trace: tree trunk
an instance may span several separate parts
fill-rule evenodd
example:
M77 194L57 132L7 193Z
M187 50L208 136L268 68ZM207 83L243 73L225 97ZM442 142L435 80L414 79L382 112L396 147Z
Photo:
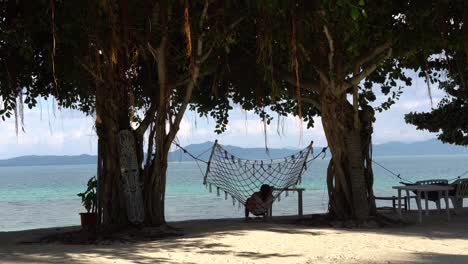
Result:
M146 223L151 226L160 226L166 224L165 217L165 195L166 187L167 165L168 167L167 158L167 153L161 153L161 155L157 154L153 164L152 172L150 176L145 178L148 180L145 184L145 197L145 201Z
M369 164L366 164L363 155L363 147L361 135L361 126L356 128L354 125L354 112L353 108L346 98L345 94L338 96L330 92L326 92L322 95L321 102L321 106L322 121L325 133L332 156L328 167L327 176L327 182L329 194L329 209L332 216L341 220L346 220L353 219L359 222L365 221L371 214L372 208L371 204L372 198L369 191L369 183L370 179L366 175L366 169ZM372 185L370 185L370 190L372 190Z
M103 229L111 230L129 225L126 209L125 197L121 182L121 168L119 158L119 132L122 130L130 129L130 124L128 106L128 98L126 95L126 90L124 86L115 82L111 82L106 85L96 87L96 129L100 144L100 150L98 159L102 161L99 183L99 203L102 213L101 220L102 218Z
M118 133L117 129L112 131L104 132L99 135L102 142L103 148L100 154L102 155L103 163L102 170L100 174L100 205L102 209L102 223L105 229L112 229L121 227L128 224L126 210L124 193L122 189L120 176L121 177L118 148L119 142Z
M373 173L372 164L372 143L373 123L375 119L375 113L374 109L370 106L366 104L362 104L361 107L362 109L359 113L360 122L361 126L361 136L362 152L362 156L364 160L364 173L366 178L367 190L369 198L370 212L371 215L376 215L377 212L373 190L374 177Z

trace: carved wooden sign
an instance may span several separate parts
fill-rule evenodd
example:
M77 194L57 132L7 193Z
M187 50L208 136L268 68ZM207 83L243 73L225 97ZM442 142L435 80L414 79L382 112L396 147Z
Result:
M119 131L119 142L120 140L119 151L122 182L125 195L128 219L131 223L138 224L144 222L144 205L142 191L142 182L140 181L139 168L136 152L134 137L132 131L126 130Z

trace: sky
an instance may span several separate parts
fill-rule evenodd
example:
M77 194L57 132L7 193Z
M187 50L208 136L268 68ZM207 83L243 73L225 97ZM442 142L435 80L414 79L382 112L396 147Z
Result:
M10 119L4 122L0 121L0 159L9 158L24 155L64 155L95 154L97 138L93 129L94 117L86 116L80 112L65 109L59 110L54 108L53 102L42 101L40 106L30 110L25 108L24 119L24 132L15 133L15 119ZM207 118L201 118L192 112L187 112L181 124L181 129L178 134L178 139L181 145L200 143L217 139L221 144L245 147L265 147L264 127L260 118L253 113L242 111L238 106L230 112L228 130L220 136L213 132L215 125L214 120ZM399 101L388 110L381 113L376 112L376 121L374 125L373 144L380 144L394 141L405 142L415 142L435 138L436 134L414 129L415 127L404 122L404 114L413 111L428 111L432 108L425 80L414 77L413 85L403 89L403 93ZM278 134L276 115L274 115L275 119L267 129L267 143L270 148L300 148L314 141L314 146L327 146L320 118L315 119L315 128L307 129L305 124L301 125L297 117L287 117L282 120L281 133ZM445 94L434 86L431 89L434 107ZM374 105L386 100L385 96L377 94L377 100Z

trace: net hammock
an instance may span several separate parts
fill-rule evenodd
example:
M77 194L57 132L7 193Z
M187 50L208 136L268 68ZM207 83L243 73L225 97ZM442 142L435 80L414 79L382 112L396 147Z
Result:
M220 145L216 141L213 146L204 178L203 184L209 188L212 193L214 187L219 197L223 191L226 200L231 195L234 206L237 200L239 206L245 206L246 201L254 192L258 192L262 184L267 184L274 188L273 196L273 200L279 200L282 192L285 191L287 196L287 189L295 186L300 183L302 174L307 166L307 159L312 149L312 143L307 147L293 155L282 158L265 160L249 160L239 158L231 154Z

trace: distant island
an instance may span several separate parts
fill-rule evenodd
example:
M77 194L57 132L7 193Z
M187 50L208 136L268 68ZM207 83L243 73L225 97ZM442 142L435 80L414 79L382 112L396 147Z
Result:
M49 155L45 156L33 155L21 156L9 159L0 160L0 167L19 166L36 166L59 165L71 165L92 164L96 164L97 160L97 156L93 155L81 154L83 155L57 156Z
M386 143L373 146L373 156L417 155L439 155L462 154L468 154L468 148L466 147L445 144L435 139L425 141L409 143L395 142ZM42 156L34 155L22 156L8 159L0 160L0 167L19 166L35 166L58 165L70 165L95 164L97 159L96 155L85 155L65 156ZM266 151L265 148L245 148L228 145L223 145L230 153L238 157L248 159L273 159L292 155L300 150L299 149L285 148L271 148ZM203 160L208 160L213 142L206 142L199 144L192 144L185 147L189 152ZM168 161L192 161L192 158L181 150L177 149L169 153ZM314 153L319 153L323 147L314 147Z

